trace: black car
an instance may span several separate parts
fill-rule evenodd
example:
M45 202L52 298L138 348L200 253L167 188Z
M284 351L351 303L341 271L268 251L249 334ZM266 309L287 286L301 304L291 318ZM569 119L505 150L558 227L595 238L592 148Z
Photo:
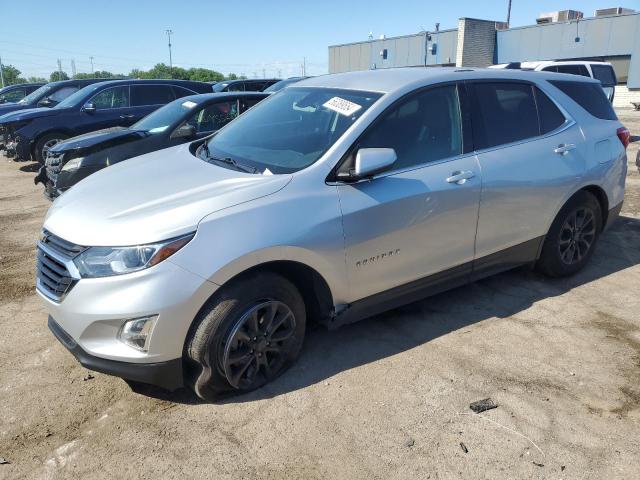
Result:
M48 151L45 163L34 180L36 184L40 182L45 183L45 195L52 199L92 173L119 162L140 155L202 138L221 128L237 116L268 96L266 93L220 93L189 96L174 101L160 108L128 128L111 129L78 136L57 144Z
M44 83L24 83L22 84L18 84L10 85L0 89L0 104L12 103L16 103L23 99L23 98L36 90L40 87L44 85Z
M270 86L280 81L280 79L247 79L243 80L235 80L223 81L216 83L213 87L213 92L233 92L246 91L261 92Z
M176 80L112 80L87 86L68 97L53 108L39 108L0 116L0 125L5 131L5 143L8 152L14 154L18 160L34 159L43 164L47 151L58 142L74 136L107 128L131 125L158 108L178 98L194 94L211 92L211 85L203 82Z
M95 83L105 81L100 79L86 79L84 80L71 80L52 82L42 85L38 88L27 95L19 101L15 103L8 103L0 104L0 116L9 113L20 110L31 109L37 107L53 107L72 94L87 86Z

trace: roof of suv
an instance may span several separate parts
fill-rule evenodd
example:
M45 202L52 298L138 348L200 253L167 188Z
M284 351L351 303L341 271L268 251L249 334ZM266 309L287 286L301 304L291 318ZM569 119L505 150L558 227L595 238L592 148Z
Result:
M426 84L469 79L500 79L525 80L544 79L597 82L590 78L552 72L538 72L502 69L487 69L444 67L402 67L324 75L303 80L290 87L314 87L337 88L388 93L414 85Z

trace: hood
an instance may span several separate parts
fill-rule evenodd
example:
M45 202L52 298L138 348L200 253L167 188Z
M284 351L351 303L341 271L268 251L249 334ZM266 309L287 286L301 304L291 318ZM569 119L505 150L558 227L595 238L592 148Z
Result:
M146 132L135 130L123 127L114 127L116 128L106 129L81 135L59 143L52 147L51 151L57 153L75 150L90 150L110 147L141 139L146 137Z
M14 103L7 103L9 104L4 104L0 105L0 116L13 112L18 111L35 108L33 106L33 105Z
M16 122L57 115L67 110L65 109L58 109L52 108L40 107L38 108L31 108L10 113L0 116L0 123Z
M68 241L85 246L124 246L151 243L194 231L202 218L217 211L273 194L286 186L291 179L291 175L264 176L259 174L250 174L210 164L193 156L189 149L189 143L154 152L122 162L93 174L76 185L57 199L48 211L44 225L46 229Z

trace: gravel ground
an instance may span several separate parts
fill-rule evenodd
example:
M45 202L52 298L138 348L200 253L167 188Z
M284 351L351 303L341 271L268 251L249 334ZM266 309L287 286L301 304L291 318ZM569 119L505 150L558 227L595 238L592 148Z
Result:
M346 478L350 479L431 478L485 478L640 479L640 295L640 177L633 163L640 141L640 112L618 112L637 140L630 148L626 203L620 220L603 238L590 266L574 278L552 281L521 268L332 332L311 330L299 363L274 383L260 391L216 404L203 404L187 391L168 393L151 388L135 392L123 381L83 369L48 332L45 313L33 291L35 243L48 203L33 183L34 165L0 158L0 350L0 458L0 479L44 478L218 478ZM469 402L491 396L500 406L478 415L471 412Z

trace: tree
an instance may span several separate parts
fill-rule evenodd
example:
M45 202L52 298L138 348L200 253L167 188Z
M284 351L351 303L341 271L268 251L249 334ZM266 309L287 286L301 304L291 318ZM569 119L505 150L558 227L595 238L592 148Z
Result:
M4 80L5 85L9 85L21 83L26 83L26 80L20 76L21 72L18 69L11 65L2 65L2 69Z
M120 74L116 74L106 71L96 71L93 73L80 73L76 74L75 79L91 79L95 78L104 79L115 79L124 78L124 75Z
M47 83L47 81L44 77L40 77L30 76L32 77L28 77L27 82L30 83Z
M51 73L50 78L50 82L65 80L69 80L69 77L65 72L55 71Z

